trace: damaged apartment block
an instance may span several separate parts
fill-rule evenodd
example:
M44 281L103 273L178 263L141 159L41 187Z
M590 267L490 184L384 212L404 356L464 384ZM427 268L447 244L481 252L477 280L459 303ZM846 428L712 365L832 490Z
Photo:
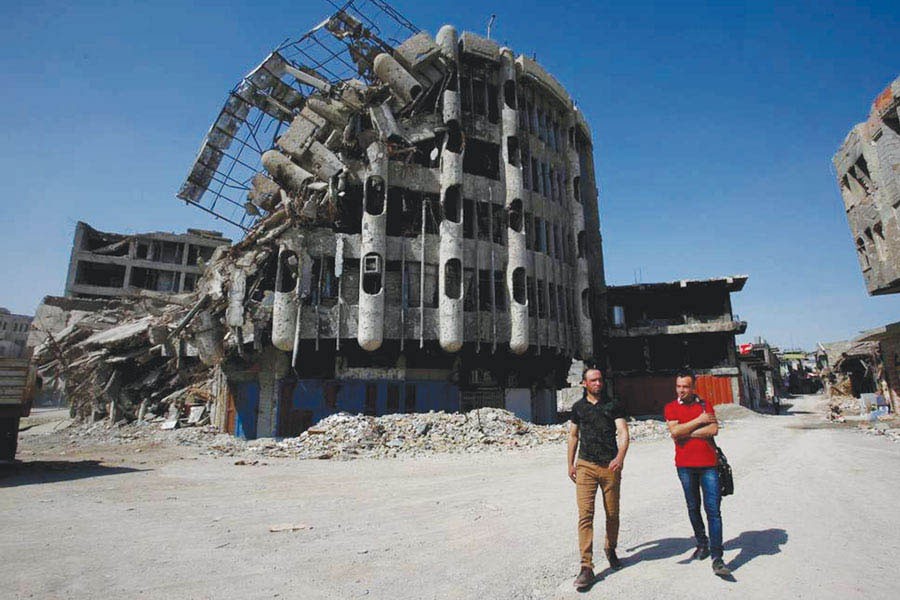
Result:
M192 292L202 271L202 265L208 263L217 247L231 243L218 232L190 229L184 235L158 232L127 235L102 232L95 229L80 221L76 227L65 291L66 298L99 298L131 295L141 290L166 293Z
M687 280L608 287L608 299L610 320L608 353L615 394L624 403L629 414L660 414L664 404L674 397L674 374L683 367L695 371L697 393L712 404L741 402L741 379L735 347L735 336L746 331L747 323L733 314L730 294L741 290L746 282L746 275L703 280Z
M856 125L849 133L833 159L838 181L861 269L869 295L900 293L900 77L875 98L868 121Z
M245 437L296 435L329 414L343 411L368 414L499 407L536 422L555 421L555 390L564 385L572 357L593 358L599 341L605 291L590 129L565 89L536 62L486 38L445 25L432 37L383 7L363 16L352 1L308 34L277 49L235 87L203 143L179 198L244 228L248 236L212 263L196 289L203 304L177 334L188 337L204 362L221 370L228 382L217 402L215 424Z

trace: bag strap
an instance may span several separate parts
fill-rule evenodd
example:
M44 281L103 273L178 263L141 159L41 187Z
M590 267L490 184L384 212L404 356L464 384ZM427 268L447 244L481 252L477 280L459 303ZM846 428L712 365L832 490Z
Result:
M712 437L707 438L715 450L717 450L717 454L721 451L717 444L715 440L715 436L710 436ZM695 394L695 396L699 402L704 408L705 412L705 400L704 400Z

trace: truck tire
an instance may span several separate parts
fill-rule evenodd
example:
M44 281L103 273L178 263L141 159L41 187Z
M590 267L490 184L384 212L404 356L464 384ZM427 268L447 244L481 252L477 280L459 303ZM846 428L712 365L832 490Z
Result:
M13 460L16 452L19 423L19 417L4 417L0 419L0 460Z

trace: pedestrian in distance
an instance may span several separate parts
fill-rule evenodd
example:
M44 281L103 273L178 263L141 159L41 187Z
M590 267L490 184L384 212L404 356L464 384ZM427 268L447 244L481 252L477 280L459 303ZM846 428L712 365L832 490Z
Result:
M671 436L675 443L675 463L678 476L681 483L696 542L696 547L691 558L700 561L712 555L712 569L716 575L727 577L732 573L723 560L723 528L720 508L721 496L719 476L717 467L718 459L712 438L718 434L718 424L713 407L694 394L695 376L691 371L680 371L676 377L676 399L665 405L664 414ZM703 504L708 522L708 534L700 511L701 491Z
M611 568L618 569L622 566L616 554L619 526L619 505L622 470L629 443L629 434L624 412L620 404L603 393L604 379L600 369L588 368L583 371L582 385L585 395L573 405L567 445L567 475L575 483L578 512L578 540L581 559L580 571L574 583L576 589L588 588L594 582L593 546L593 525L597 490L601 489L606 522L605 554Z

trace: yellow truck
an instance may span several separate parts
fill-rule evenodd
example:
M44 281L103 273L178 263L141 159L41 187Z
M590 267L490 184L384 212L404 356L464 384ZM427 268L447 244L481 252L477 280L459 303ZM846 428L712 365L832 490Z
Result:
M35 377L29 359L17 358L0 358L0 460L13 460L15 456L20 418L29 416L31 408L31 400Z

